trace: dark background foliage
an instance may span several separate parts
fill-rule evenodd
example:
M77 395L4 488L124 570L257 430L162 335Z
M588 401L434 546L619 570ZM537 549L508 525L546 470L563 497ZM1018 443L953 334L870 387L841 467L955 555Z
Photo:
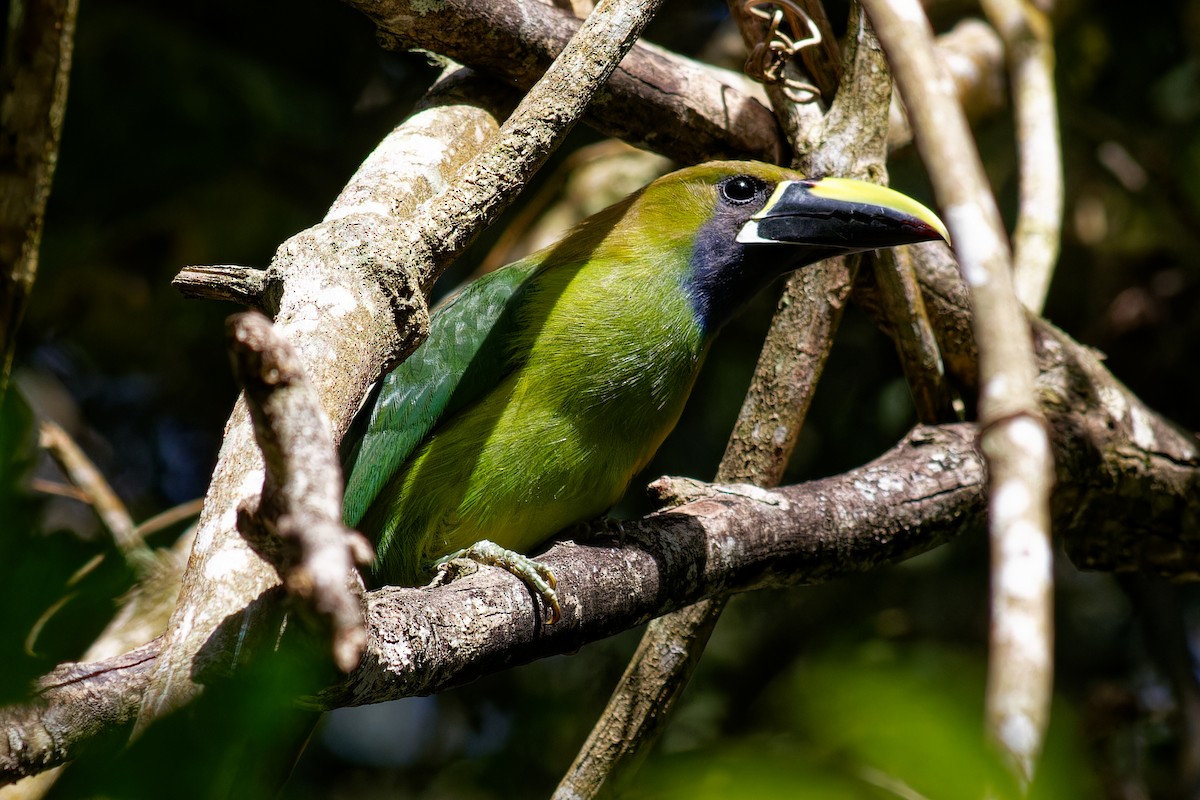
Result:
M181 3L83 0L60 163L48 214L39 278L20 338L19 382L34 411L68 426L139 519L203 493L235 391L223 350L223 319L234 307L182 300L168 283L183 264L229 263L265 266L280 241L317 221L364 155L404 114L437 72L421 57L381 52L365 19L331 0ZM638 791L644 797L885 797L880 776L896 776L929 797L961 797L985 765L979 739L986 623L986 542L965 540L902 566L832 585L736 598ZM1049 318L1107 354L1109 367L1150 405L1190 430L1200 427L1195 359L1200 321L1200 2L1179 0L1145 8L1069 1L1057 15L1058 76L1067 180L1064 250L1047 309ZM577 653L516 669L439 696L338 712L326 718L286 788L286 797L527 797L547 794L578 748L637 639L633 632ZM1189 594L1145 579L1078 573L1063 559L1059 566L1057 695L1050 749L1038 790L1046 797L1081 797L1190 796L1178 777L1181 712L1166 653L1193 617ZM12 490L32 455L28 427L11 408L0 429L3 596L17 613L3 624L4 698L19 692L25 678L78 655L107 620L130 579L87 508L67 499L31 499ZM789 473L790 481L843 471L881 453L914 422L890 342L851 309ZM679 429L647 472L711 477L748 379L772 301L767 298L723 335ZM723 3L673 4L649 37L685 52L699 51L725 14ZM976 127L990 177L1011 218L1016 186L1012 127L1002 118ZM908 151L892 165L893 184L918 196L926 192L919 165ZM932 7L939 25L978 11L945 1ZM580 128L554 163L599 136ZM490 245L486 236L455 274L463 275ZM621 514L645 508L636 488ZM87 792L78 778L58 792Z

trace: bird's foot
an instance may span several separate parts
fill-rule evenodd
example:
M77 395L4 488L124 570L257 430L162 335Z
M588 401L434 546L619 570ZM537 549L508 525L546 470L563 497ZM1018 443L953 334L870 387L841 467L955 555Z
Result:
M556 591L556 579L552 571L543 564L522 554L503 548L488 540L482 540L466 548L438 559L435 564L440 574L449 573L453 568L451 562L464 559L475 563L501 567L518 578L543 601L548 610L547 624L553 624L561 619L561 610Z
M583 541L605 538L615 539L617 547L623 546L626 538L626 531L622 521L611 517L606 516L577 523L570 531L571 538Z

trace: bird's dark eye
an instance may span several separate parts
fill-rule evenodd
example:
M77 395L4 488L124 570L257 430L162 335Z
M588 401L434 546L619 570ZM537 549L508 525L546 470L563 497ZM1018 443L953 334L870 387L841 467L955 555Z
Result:
M721 197L726 201L738 205L742 205L751 201L761 193L766 186L761 180L747 175L738 175L725 180L719 186Z

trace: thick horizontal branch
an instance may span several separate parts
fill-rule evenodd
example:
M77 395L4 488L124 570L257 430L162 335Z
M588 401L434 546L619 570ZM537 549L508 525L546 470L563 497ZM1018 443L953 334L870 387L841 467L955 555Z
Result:
M746 89L745 77L685 57L642 41L625 58L584 120L603 133L655 151L686 164L725 157L750 158L784 164L789 148L772 112ZM533 84L580 23L567 12L530 0L449 0L434 6L409 0L345 0L376 23L386 43L398 49L420 48L446 55L525 90ZM938 39L944 61L969 116L974 120L993 113L1004 104L1004 59L998 36L986 24L971 19ZM893 150L912 141L906 118L897 106L889 145Z
M385 588L368 594L370 642L366 659L351 681L321 698L325 704L374 702L410 693L432 692L523 661L571 649L702 597L764 585L823 580L912 554L967 531L983 531L983 488L972 427L925 428L873 465L839 477L765 493L675 482L671 486L704 494L686 507L628 524L629 545L620 548L599 544L560 545L544 556L560 577L565 619L551 628L541 625L535 603L522 585L500 570L488 569L436 589ZM1200 452L1195 439L1151 412L1106 371L1095 353L1043 322L1033 325L1041 371L1038 387L1050 421L1058 471L1054 521L1068 552L1078 565L1096 569L1141 570L1182 577L1200 575ZM63 761L91 737L129 720L147 683L157 642L132 654L92 665L64 665L43 681L38 705L0 711L0 784ZM926 294L950 317L956 315L952 282L942 294ZM804 527L807 536L778 521L785 517ZM766 539L755 531L772 522ZM913 528L889 528L905 519ZM801 508L815 516L797 520Z
M641 42L623 60L589 110L585 121L604 133L661 153L685 164L723 157L736 157L783 163L788 149L772 112L738 86L743 78ZM570 13L530 0L447 0L435 4L405 0L345 0L351 6L366 14L378 27L386 42L399 49L421 48L442 54L524 90L533 85L581 24Z
M666 479L655 485L672 500L688 500L683 506L626 524L624 547L613 541L560 544L543 556L559 577L564 619L552 626L543 625L536 602L521 583L503 570L487 568L434 589L388 587L368 593L369 645L361 667L344 683L319 698L327 706L380 702L395 697L435 692L511 665L575 649L705 597L761 587L820 581L909 557L982 525L983 473L970 425L921 429L873 464L840 476L775 491ZM142 692L150 680L161 639L102 664L65 664L41 681L37 705L3 710L0 716L0 784L60 763L91 736L132 722Z
M0 726L6 734L0 737L0 786L63 763L74 755L77 749L92 739L131 724L140 708L144 691L151 678L160 648L160 640L155 641L127 653L95 664L63 664L38 682L39 700L30 706L7 708L0 712Z
M668 479L655 484L687 504L624 525L625 547L607 541L559 544L539 559L556 573L563 618L551 627L542 622L535 597L514 577L496 569L481 570L435 591L389 587L370 594L367 622L372 633L361 668L342 687L328 691L321 699L330 706L353 705L436 692L503 668L554 654L568 652L705 598L765 587L826 580L908 558L972 530L982 530L984 471L975 447L973 426L919 429L877 461L843 475L777 490L766 490L744 484L714 485Z

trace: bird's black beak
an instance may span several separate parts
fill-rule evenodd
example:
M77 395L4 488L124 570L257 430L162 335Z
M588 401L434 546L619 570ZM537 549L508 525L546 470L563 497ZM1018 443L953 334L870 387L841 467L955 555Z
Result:
M751 217L738 232L737 241L744 244L801 244L827 248L834 253L849 253L899 245L950 239L946 227L936 215L922 204L894 190L867 182L839 178L781 181L762 209Z

